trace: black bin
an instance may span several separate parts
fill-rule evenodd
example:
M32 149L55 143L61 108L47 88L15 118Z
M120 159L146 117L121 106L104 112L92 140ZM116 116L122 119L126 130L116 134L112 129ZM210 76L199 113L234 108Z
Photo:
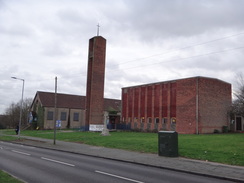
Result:
M174 131L159 131L158 134L158 155L161 156L174 157L178 157L178 133Z

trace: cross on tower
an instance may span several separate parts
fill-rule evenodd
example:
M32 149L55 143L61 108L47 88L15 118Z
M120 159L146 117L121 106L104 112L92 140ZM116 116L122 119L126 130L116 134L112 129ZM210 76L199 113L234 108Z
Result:
M98 22L97 27L97 36L99 36L99 30L100 26Z

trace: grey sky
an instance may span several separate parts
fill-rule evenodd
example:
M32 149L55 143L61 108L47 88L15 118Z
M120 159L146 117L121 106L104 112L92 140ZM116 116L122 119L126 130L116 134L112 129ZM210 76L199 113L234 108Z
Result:
M13 102L20 101L22 82L10 78L14 76L25 79L25 89L24 98L33 98L37 90L54 92L54 77L58 76L58 92L82 95L86 95L86 79L88 40L96 35L96 24L100 24L100 35L107 39L106 67L105 98L120 98L122 87L196 76L214 77L230 83L235 84L236 73L244 71L243 59L244 55L244 0L238 0L123 0L44 0L40 1L34 0L0 0L0 80L0 115Z

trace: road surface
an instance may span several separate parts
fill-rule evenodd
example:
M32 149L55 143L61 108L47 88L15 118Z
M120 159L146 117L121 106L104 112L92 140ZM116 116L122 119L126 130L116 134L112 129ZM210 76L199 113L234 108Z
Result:
M39 148L17 144L14 144L0 141L0 169L5 171L25 182L46 183L50 182L55 183L70 182L95 183L93 182L106 183L118 183L122 182L141 183L151 183L177 182L197 183L195 182L204 183L208 182L215 183L226 183L231 181L221 180L217 179L174 171L167 170L154 167L147 166L111 160L76 154L47 149Z

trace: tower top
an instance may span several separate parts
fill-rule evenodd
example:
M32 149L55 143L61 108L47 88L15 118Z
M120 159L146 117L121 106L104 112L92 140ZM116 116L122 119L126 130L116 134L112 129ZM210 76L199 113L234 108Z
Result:
M99 36L99 30L100 26L98 22L97 27L97 36Z

